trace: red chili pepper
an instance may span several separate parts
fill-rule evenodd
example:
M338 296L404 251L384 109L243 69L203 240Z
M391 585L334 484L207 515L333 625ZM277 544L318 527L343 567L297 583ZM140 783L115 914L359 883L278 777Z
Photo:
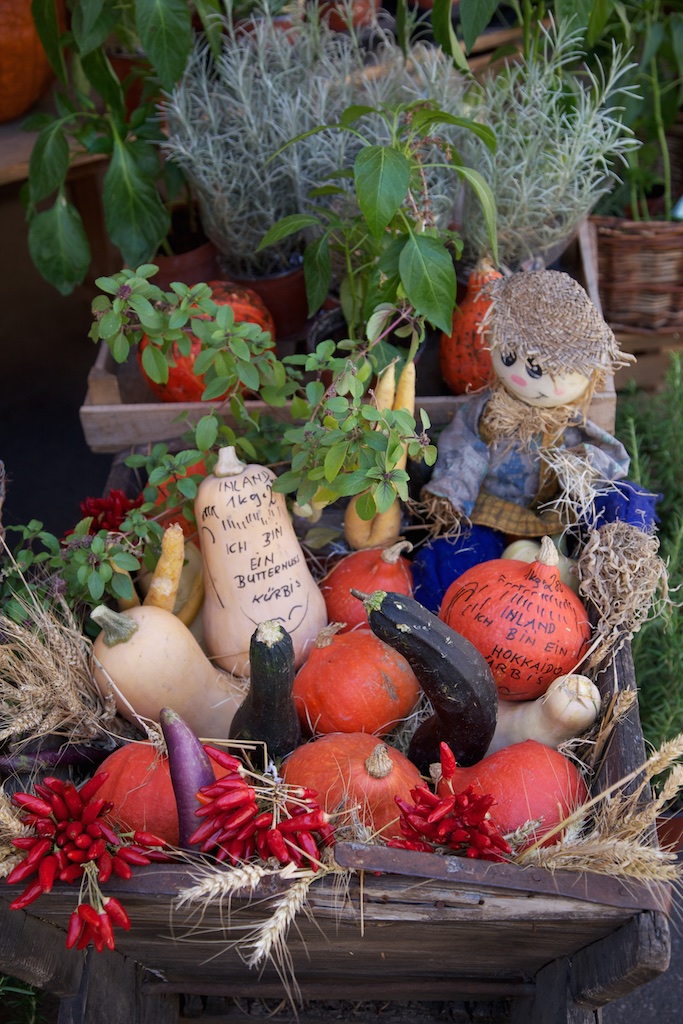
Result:
M11 885L19 882L23 882L37 872L39 866L35 863L31 863L24 859L14 867L7 877L7 883Z
M188 839L189 846L205 842L209 836L215 836L219 835L223 828L223 820L225 816L221 816L217 821L213 819L208 819L203 822Z
M297 843L309 860L311 868L314 872L318 871L320 864L320 852L314 838L310 832L302 832L297 835Z
M234 809L246 803L254 803L254 790L246 784L238 789L232 790L223 794L204 806L195 811L196 817L206 817L218 813Z
M55 792L52 795L50 802L55 819L59 822L69 822L71 817L68 807L61 795Z
M25 889L20 896L15 899L10 905L10 909L15 910L23 909L32 903L42 894L43 889L39 879L30 883Z
M265 833L270 853L282 863L288 863L291 859L290 855L283 837L278 828L274 828Z
M410 790L410 794L416 804L423 804L428 806L435 807L440 803L440 797L434 793L425 785L419 785Z
M56 855L49 855L41 860L38 870L38 878L41 884L43 892L50 893L58 871L58 863Z
M258 806L254 803L249 803L230 814L224 823L225 829L237 829L243 825L258 813Z
M43 784L48 787L52 791L61 794L67 784L62 780L56 777L48 776L43 777Z
M328 846L334 845L336 840L333 826L329 823L320 826L317 830L318 834L323 845Z
M58 869L61 871L70 866L70 862L65 851L59 849L55 851L55 857L57 861Z
M83 827L81 821L70 821L63 833L70 840L75 840L83 831Z
M254 819L254 824L258 830L259 829L269 828L272 826L273 816L272 812L263 812Z
M440 742L440 755L441 771L442 777L446 780L451 779L455 773L457 767L457 763L454 755L450 748L445 742Z
M99 933L103 940L105 947L111 950L115 949L115 942L112 924L112 922L108 915L104 912L99 914Z
M75 819L80 819L84 808L82 797L74 785L70 783L65 786L62 796L69 810L71 817Z
M82 865L73 863L72 863L67 867L59 872L59 880L69 883L72 883L82 876L83 872Z
M94 840L90 836L85 833L82 833L76 837L74 841L77 848L85 851L89 850Z
M103 839L99 839L95 840L91 840L91 844L87 850L87 861L97 861L106 851L106 845Z
M142 846L161 847L166 847L168 844L165 839L159 837L149 832L136 830L133 836L134 841Z
M40 798L34 795L26 793L17 793L12 796L12 802L16 805L40 817L50 818L52 812L52 808L51 804Z
M36 832L39 837L44 837L51 838L55 836L57 832L57 825L50 819L39 819L34 825Z
M113 828L103 821L98 821L102 837L109 843L112 845L119 846L121 842L120 838Z
M281 833L288 833L302 830L309 831L315 831L319 826L329 822L329 816L322 809L297 816L294 818L284 819L279 823L278 828Z
M50 839L45 838L39 840L39 841L28 854L26 861L31 864L37 864L50 850L52 846L52 843Z
M70 949L74 947L78 941L84 928L84 923L78 912L77 908L71 915L67 931L66 944L66 948Z
M88 946L93 937L94 933L92 927L88 924L83 922L83 925L80 937L77 942L75 948L78 950L83 950Z
M109 776L109 772L101 772L94 776L80 787L78 791L83 804L86 805L91 801L93 796L97 793Z
M52 794L52 792L47 786L35 783L33 787L36 794L42 798L49 802Z
M242 766L238 758L210 745L204 745L204 749L209 757L223 767L234 770L239 770Z
M263 861L267 860L271 854L269 847L267 838L268 834L266 831L259 831L256 836L256 849L259 856Z
M244 859L244 841L234 838L229 843L227 847L228 856L232 864L235 864Z
M113 869L112 857L110 853L106 850L101 854L97 860L98 870L98 880L100 884L105 884L111 877Z
M104 799L99 799L89 802L84 808L80 819L84 828L93 823L97 819L105 804Z
M118 899L114 897L109 897L104 900L104 907L105 911L115 925L121 927L126 931L130 930L131 924L127 913L125 909Z
M427 817L427 824L433 824L440 821L453 811L455 804L455 795L451 795L451 796L443 798L435 808L431 811Z
M87 923L96 929L99 927L99 916L95 908L88 904L79 904L78 909L79 916Z
M31 850L39 841L39 837L35 836L24 836L11 839L11 843L18 849L24 851Z
M71 849L67 851L67 857L71 863L81 865L88 861L87 851L80 849Z

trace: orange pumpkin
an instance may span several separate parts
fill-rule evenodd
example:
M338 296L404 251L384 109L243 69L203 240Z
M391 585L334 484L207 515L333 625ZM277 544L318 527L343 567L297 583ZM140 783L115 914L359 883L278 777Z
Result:
M108 815L109 820L124 830L131 831L138 829L151 832L176 847L179 841L178 811L170 775L168 758L157 751L149 742L131 742L120 747L107 757L98 769L98 773L108 772L109 776L97 793L97 797L112 802L114 806ZM217 778L225 774L225 770L211 761Z
M368 628L360 628L348 633L337 633L338 623L320 631L315 645L295 677L293 695L303 730L320 734L339 732L384 735L410 714L420 696L420 685L406 659L381 640Z
M285 782L291 785L311 788L317 792L319 802L329 813L350 812L356 807L359 819L374 833L379 833L388 838L401 835L398 825L399 812L394 799L396 795L407 801L411 801L410 790L423 782L417 767L395 748L377 742L377 738L365 733L334 733L303 745L292 752L283 764L282 773ZM332 824L343 825L348 818L342 813Z
M549 538L544 536L538 558L530 563L512 559L493 559L473 566L454 581L444 595L439 617L473 644L490 665L501 699L528 700L542 696L555 678L575 671L589 643L591 632L587 612L580 599L560 578L558 550Z
M442 333L440 341L440 370L442 378L454 394L464 394L482 387L489 383L492 373L491 355L485 345L485 334L480 333L482 320L490 305L490 299L481 293L486 284L502 277L488 260L482 260L476 266L469 279L466 295L460 304L454 309L451 334Z
M138 365L150 389L161 400L167 402L199 402L206 387L203 376L197 376L194 372L194 363L202 348L202 342L190 332L191 346L190 354L185 357L174 343L170 351L169 376L166 384L159 384L151 380L145 372L142 363L142 353L149 343L148 337L143 336L137 350ZM212 299L219 305L229 305L233 307L236 323L256 323L262 330L270 332L274 345L275 339L275 327L273 318L260 296L251 289L225 281L211 281L207 283L212 290ZM205 319L205 315L200 315L199 319Z
M0 0L0 38L2 42L0 49L0 122L5 122L22 116L44 93L53 79L54 75L37 32L32 15L30 0ZM55 4L60 31L65 28L64 7L61 0Z
M363 602L351 594L351 588L367 593L382 590L412 596L412 564L400 553L406 548L411 548L410 542L402 541L388 548L374 547L355 551L341 559L319 584L325 600L329 622L345 623L342 631L346 632L360 625L368 625L368 617Z

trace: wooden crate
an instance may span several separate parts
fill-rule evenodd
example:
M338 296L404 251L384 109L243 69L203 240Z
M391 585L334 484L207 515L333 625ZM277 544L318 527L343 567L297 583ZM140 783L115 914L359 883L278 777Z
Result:
M336 853L339 864L354 870L347 893L324 878L310 888L311 917L301 914L288 934L292 966L303 1000L383 1000L392 1004L452 1000L498 1001L500 1016L493 1019L511 1024L595 1024L597 1009L666 971L670 954L670 887L601 875L529 868L340 843ZM130 882L110 881L105 889L123 900L133 922L130 932L117 934L117 951L100 955L65 950L65 931L78 891L61 883L25 911L9 911L8 904L22 889L22 885L0 889L0 970L63 997L59 1020L76 1024L170 1024L179 1020L179 993L219 997L284 998L284 986L273 966L250 971L225 933L228 905L212 905L202 914L172 909L177 893L191 883L191 869L181 864L138 869ZM595 780L598 791L640 766L645 752L636 703L617 725ZM234 896L231 911L234 925L264 921L268 899L283 889L280 880L262 888L251 902ZM604 695L635 685L630 651L625 647L599 677ZM353 1020L378 1020L376 1007L365 1017Z

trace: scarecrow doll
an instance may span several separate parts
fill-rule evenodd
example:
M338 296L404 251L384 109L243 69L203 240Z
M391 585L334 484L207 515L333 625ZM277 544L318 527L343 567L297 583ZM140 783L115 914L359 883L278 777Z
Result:
M420 513L440 537L424 546L415 558L415 596L430 609L438 611L443 593L453 580L473 564L500 556L510 540L559 534L568 526L553 500L563 490L554 466L553 454L562 449L589 469L591 477L609 484L625 479L629 466L629 455L618 440L586 417L594 392L602 387L607 375L634 358L620 351L615 336L583 288L572 277L559 271L542 270L517 273L492 283L491 303L484 325L492 357L493 377L490 385L464 402L438 440L438 455L432 477L421 491Z

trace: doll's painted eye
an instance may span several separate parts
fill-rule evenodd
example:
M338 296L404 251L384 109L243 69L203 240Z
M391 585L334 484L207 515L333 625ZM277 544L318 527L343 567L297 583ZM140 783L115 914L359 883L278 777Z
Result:
M526 365L526 372L528 376L534 379L539 379L543 375L543 371L541 367L532 359L528 359Z
M501 355L501 360L504 366L511 367L516 361L516 352L511 352L506 354Z

